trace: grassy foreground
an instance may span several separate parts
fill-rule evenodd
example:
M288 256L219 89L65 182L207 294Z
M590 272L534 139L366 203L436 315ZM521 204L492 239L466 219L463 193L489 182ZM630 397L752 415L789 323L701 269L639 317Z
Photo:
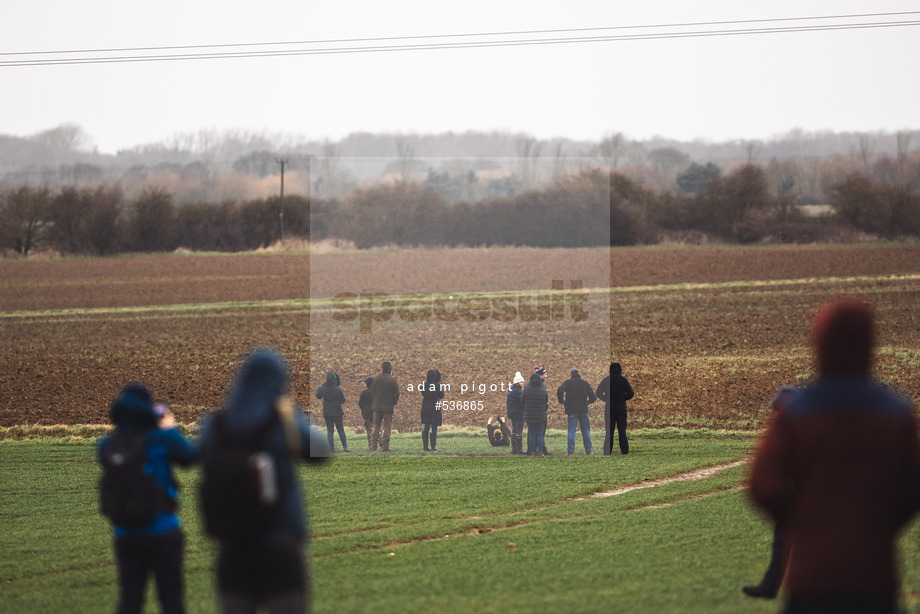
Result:
M524 610L544 612L775 612L779 604L743 597L739 586L759 580L768 559L772 527L748 505L742 489L747 466L737 465L703 478L648 486L665 477L743 460L756 440L751 435L667 430L634 432L632 455L583 457L578 436L575 457L520 458L492 450L483 436L461 431L444 433L437 442L443 452L422 456L419 434L396 435L390 443L396 452L386 457L362 452L363 435L350 435L352 454L338 456L325 466L301 471L309 493L314 612L505 612ZM115 572L107 523L97 512L95 484L98 476L93 439L55 439L0 441L0 610L12 612L113 612L116 594ZM187 535L186 577L189 612L214 612L212 545L201 533L194 493L198 469L177 471L184 488L182 513ZM914 523L902 538L902 571L907 607L915 612L920 594L920 525ZM565 452L565 433L550 432L550 451ZM643 483L647 486L614 496L591 497L595 493ZM151 594L146 612L158 611Z

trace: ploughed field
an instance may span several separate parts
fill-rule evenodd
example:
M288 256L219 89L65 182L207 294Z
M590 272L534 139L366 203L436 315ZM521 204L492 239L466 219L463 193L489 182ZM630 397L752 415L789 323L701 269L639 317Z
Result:
M822 301L840 294L860 294L875 303L879 317L877 375L917 399L920 385L920 246L786 246L707 248L617 248L609 251L609 270L599 266L600 278L578 274L608 250L474 249L388 251L317 254L169 255L126 258L0 261L0 425L105 423L109 403L126 381L142 380L187 423L194 423L203 411L219 406L241 355L257 344L277 345L291 362L293 394L316 414L322 407L313 394L328 370L339 373L346 396L346 426L361 427L357 401L364 377L376 373L382 360L390 360L403 391L393 426L401 431L419 429L420 394L405 389L422 381L428 369L439 369L449 386L444 424L482 427L488 414L505 413L503 388L518 369L528 376L536 363L547 366L551 427L562 428L565 419L554 392L573 366L595 387L613 360L620 361L637 394L629 404L631 425L757 429L769 414L767 402L779 385L804 382L813 372L807 336L811 314ZM407 320L380 303L367 335L360 332L360 317L332 331L315 325L317 313L332 306L314 302L313 338L309 297L331 297L339 293L405 295L407 290L429 299L414 306L418 314L438 292L471 299L479 308L470 318ZM488 309L501 295L548 290L556 279L569 289L574 278L584 282L587 322L524 319L523 310L508 320ZM609 318L596 318L609 302Z

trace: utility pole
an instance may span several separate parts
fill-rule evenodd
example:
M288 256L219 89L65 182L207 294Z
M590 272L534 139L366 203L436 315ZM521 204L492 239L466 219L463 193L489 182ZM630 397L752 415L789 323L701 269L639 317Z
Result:
M284 158L276 158L276 162L280 164L281 169L280 182L280 210L279 214L280 234L280 240L283 246L284 238L284 168L288 160Z

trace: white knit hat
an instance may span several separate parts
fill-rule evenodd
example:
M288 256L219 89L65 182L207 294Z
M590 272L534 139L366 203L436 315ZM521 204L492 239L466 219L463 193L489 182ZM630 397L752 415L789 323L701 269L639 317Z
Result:
M513 379L513 383L524 383L525 381L520 371L517 371Z

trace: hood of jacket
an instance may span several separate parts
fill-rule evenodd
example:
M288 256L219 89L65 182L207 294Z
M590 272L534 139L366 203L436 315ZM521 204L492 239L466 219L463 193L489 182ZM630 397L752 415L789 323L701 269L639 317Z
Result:
M229 424L236 429L247 429L263 423L276 409L277 400L288 391L289 369L287 363L280 353L272 348L261 348L252 352L243 362L231 386L225 407Z
M117 427L142 428L153 428L158 426L159 421L154 411L151 395L143 385L137 384L128 384L113 402L110 408L110 418Z
M334 372L328 372L326 379L326 386L340 386L340 381L339 376Z
M615 363L611 363L610 370L610 374L613 375L621 375L622 373L622 367L620 363L619 363L613 362Z
M427 372L426 383L435 384L439 383L441 379L441 375L439 371L432 369Z
M542 386L543 382L541 377L537 374L532 374L529 381L527 386Z

